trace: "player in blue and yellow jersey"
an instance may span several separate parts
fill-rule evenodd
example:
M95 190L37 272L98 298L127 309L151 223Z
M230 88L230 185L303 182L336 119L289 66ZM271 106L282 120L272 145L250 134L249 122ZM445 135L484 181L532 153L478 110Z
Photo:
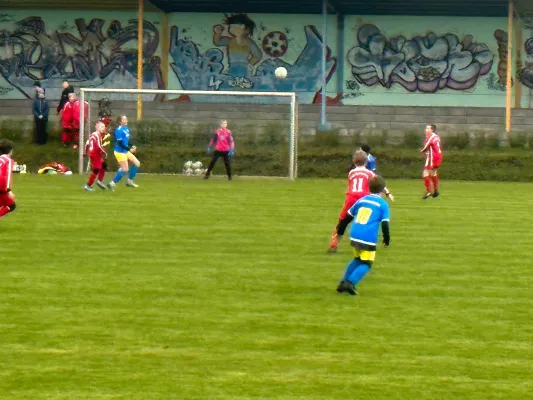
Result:
M390 218L389 205L380 195L385 189L385 181L379 176L374 176L369 181L370 194L363 197L359 200L351 207L346 216L339 224L338 233L339 237L343 235L349 223L354 220L350 231L350 239L353 249L354 257L347 266L344 276L337 288L338 293L346 292L352 295L357 295L355 287L369 271L375 258L380 226L383 234L383 243L386 248L390 243L389 220Z
M109 182L108 187L110 190L114 191L116 185L127 172L129 174L126 186L133 187L138 187L133 180L140 166L140 162L134 155L137 148L130 143L130 131L128 125L128 121L126 116L122 114L117 122L119 125L115 130L115 137L114 154L120 166L119 170L111 182ZM131 163L131 168L129 165Z

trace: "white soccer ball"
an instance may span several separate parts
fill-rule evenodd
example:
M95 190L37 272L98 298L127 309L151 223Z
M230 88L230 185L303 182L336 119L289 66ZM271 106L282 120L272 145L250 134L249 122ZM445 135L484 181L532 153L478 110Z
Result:
M275 76L279 79L283 79L287 77L287 69L283 67L278 67L275 71Z
M193 162L191 161L186 161L184 165L184 168L187 169L191 169L193 164Z

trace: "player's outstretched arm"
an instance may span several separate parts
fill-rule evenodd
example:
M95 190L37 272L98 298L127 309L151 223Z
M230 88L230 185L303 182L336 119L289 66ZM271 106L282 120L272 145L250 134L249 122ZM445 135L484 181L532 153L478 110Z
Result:
M353 222L354 217L348 213L344 218L337 226L336 232L339 239L343 236L347 227L352 220Z
M383 243L387 248L390 244L390 232L389 221L382 221L381 225L383 236Z
M385 195L392 201L394 201L394 197L390 191L389 191L387 187L385 187L384 190Z

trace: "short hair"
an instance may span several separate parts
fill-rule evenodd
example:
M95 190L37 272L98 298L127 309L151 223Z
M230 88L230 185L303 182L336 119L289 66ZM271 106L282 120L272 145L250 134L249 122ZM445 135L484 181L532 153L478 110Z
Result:
M432 132L436 132L436 128L437 129L435 124L430 124L429 127L431 128Z
M361 146L361 150L362 150L368 154L370 153L371 149L371 148L368 144L364 144Z
M221 125L223 123L227 123L227 120L225 119L221 119L220 121Z
M71 97L76 97L78 96L74 93L70 93L68 96L69 100Z
M367 153L362 150L356 150L353 156L353 161L356 166L364 166L367 162Z
M2 139L1 141L0 139L0 155L8 154L12 151L13 147L13 142L10 142L12 141L6 139Z
M369 182L369 188L371 193L376 194L382 193L386 186L385 180L380 176L376 175L370 179Z

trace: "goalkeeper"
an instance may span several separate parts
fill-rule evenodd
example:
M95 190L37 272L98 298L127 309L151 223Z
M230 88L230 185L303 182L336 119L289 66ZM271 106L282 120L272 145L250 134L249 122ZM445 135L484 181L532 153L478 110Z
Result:
M215 151L211 161L205 174L204 179L208 179L219 157L223 157L224 162L226 169L228 180L232 180L230 157L233 157L235 151L234 146L234 142L231 131L227 127L227 120L221 120L219 129L217 129L207 148L207 153L210 154L212 150L213 146L215 146Z

